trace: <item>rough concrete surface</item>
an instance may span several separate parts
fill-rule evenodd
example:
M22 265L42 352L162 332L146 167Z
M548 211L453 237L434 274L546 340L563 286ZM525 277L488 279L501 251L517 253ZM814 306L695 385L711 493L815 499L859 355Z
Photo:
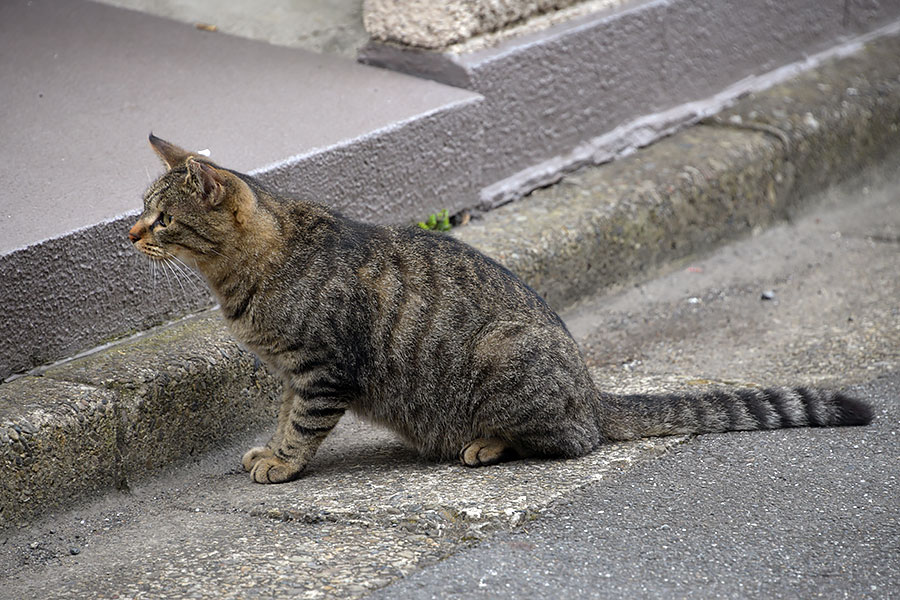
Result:
M697 119L715 94L789 63L800 62L842 40L900 19L900 4L879 5L878 20L860 21L846 17L850 8L837 0L780 4L762 1L695 2L691 0L633 2L622 8L605 10L562 23L540 32L519 36L493 47L461 54L400 48L393 45L372 43L361 51L360 60L466 88L484 95L482 148L479 169L483 187L480 200L489 206L501 203L554 180L564 169L594 161L604 161L665 135L679 125Z
M818 208L813 215L797 214L788 222L760 230L702 260L680 261L681 268L645 284L623 284L619 293L583 300L564 311L571 330L581 341L588 362L598 367L597 376L618 388L643 385L645 380L701 386L705 382L759 386L790 382L838 387L868 381L879 374L896 370L900 359L900 303L894 270L900 266L900 181L897 177L900 154L894 153L881 166L811 199Z
M461 239L488 252L526 280L557 308L584 294L653 265L695 252L783 218L802 205L809 193L851 175L863 165L874 163L900 142L900 46L900 36L871 45L858 55L829 63L764 92L747 96L700 127L690 128L601 168L585 169L563 179L562 184L533 192L526 202L515 202L492 211L484 221L474 220L458 233Z
M218 312L198 316L130 342L119 344L105 351L45 370L40 377L25 377L0 385L0 459L4 471L0 488L0 522L5 526L21 524L37 516L71 504L77 499L114 488L127 488L132 481L173 463L181 462L246 435L273 420L280 389L248 352L241 350L223 327Z
M380 597L548 596L546 582L587 597L650 596L788 597L808 590L861 597L892 589L897 573L890 549L898 544L898 397L895 384L900 367L900 260L900 201L895 156L883 169L888 185L875 172L816 202L814 212L606 295L597 295L565 313L600 384L615 391L705 386L712 382L753 384L798 382L855 386L855 394L871 389L877 417L871 426L839 429L802 429L658 439L610 446L573 461L519 461L481 470L420 461L394 439L353 419L343 420L301 480L280 486L253 485L237 464L243 445L207 456L176 471L23 529L6 531L0 547L0 597L98 598L356 598L387 585ZM511 575L503 563L523 565ZM484 550L465 551L483 539Z
M642 276L660 265L708 249L735 236L745 235L797 210L813 190L854 172L898 146L900 115L900 63L885 60L896 55L900 40L882 40L858 57L846 59L767 92L747 98L717 121L721 124L691 128L619 162L580 171L557 186L534 194L526 200L491 212L458 231L459 236L502 261L559 308L600 288ZM112 474L105 471L98 481L128 482L166 463L221 444L253 426L266 413L272 389L257 373L249 356L240 351L213 315L175 324L164 331L46 371L44 377L115 391L118 413L123 421L117 447L121 455ZM22 450L12 445L4 447L19 484L44 500L21 506L10 489L0 503L13 522L67 504L77 491L67 492L71 480L60 477L52 487L15 460ZM85 428L103 430L106 421L87 420ZM162 289L176 287L175 281L159 282ZM73 490L91 489L72 480ZM57 450L41 445L51 457ZM21 407L21 417L27 419L27 407ZM4 420L16 421L12 412Z
M97 496L119 485L119 446L117 436L119 425L116 412L117 395L114 391L77 383L26 377L0 386L0 471L0 523L6 527L23 523L58 506L68 506L85 496Z
M535 16L559 11L575 5L586 4L591 11L621 3L621 0L611 0L586 2L582 0L519 0L500 2L489 0L459 0L437 3L426 0L405 1L389 0L364 0L363 5L363 20L366 30L374 40L430 49L439 49L463 42L470 38L494 32L512 25L518 25L523 21Z

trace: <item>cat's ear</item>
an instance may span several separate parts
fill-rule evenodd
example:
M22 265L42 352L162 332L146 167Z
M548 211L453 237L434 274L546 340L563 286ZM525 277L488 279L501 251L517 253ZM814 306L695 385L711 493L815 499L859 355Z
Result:
M188 169L188 176L195 187L204 205L208 208L212 208L217 206L221 203L225 196L225 175L210 164L196 160L192 157L188 157L185 163Z
M162 139L155 136L151 133L149 136L149 141L153 149L169 170L184 163L189 157L194 156L194 154Z

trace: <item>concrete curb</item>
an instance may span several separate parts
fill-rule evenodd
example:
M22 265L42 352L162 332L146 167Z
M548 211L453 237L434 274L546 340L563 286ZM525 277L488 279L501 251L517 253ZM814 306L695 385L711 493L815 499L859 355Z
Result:
M627 157L598 168L585 168L563 179L561 184L534 191L525 202L509 204L489 212L486 218L458 231L459 237L496 258L527 281L557 309L596 289L640 277L641 273L660 264L691 255L785 217L801 207L806 197L859 171L864 166L876 162L900 143L900 37L890 37L868 45L856 55L825 64L790 81L739 101L730 109Z
M529 199L495 210L456 234L504 262L559 307L598 287L627 281L660 264L689 255L783 217L801 206L805 196L871 164L900 144L900 38L884 38L858 54L827 65L759 95L747 98L705 125L689 129L616 163L582 170L552 188L535 192ZM128 486L128 481L271 425L277 388L269 375L229 337L217 315L205 313L102 351L46 370L41 377L25 377L0 386L0 527L21 524L105 490Z
M239 347L225 329L217 312L209 311L100 352L46 370L40 377L22 377L0 387L0 527L23 524L45 513L110 489L127 489L131 480L254 433L274 421L279 388L253 356Z

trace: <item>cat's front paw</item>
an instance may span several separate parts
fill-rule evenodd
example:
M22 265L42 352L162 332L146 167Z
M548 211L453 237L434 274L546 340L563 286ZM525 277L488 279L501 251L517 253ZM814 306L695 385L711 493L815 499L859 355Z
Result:
M273 450L267 447L254 447L247 451L243 456L241 462L243 469L248 472L252 471L255 464L261 459L273 456L274 454Z
M302 468L291 464L273 455L260 458L254 464L251 471L251 476L254 481L258 483L280 483L292 480L299 476Z
M474 467L491 465L506 461L511 460L517 456L517 452L504 441L498 438L479 438L466 445L459 453L459 458L463 465Z

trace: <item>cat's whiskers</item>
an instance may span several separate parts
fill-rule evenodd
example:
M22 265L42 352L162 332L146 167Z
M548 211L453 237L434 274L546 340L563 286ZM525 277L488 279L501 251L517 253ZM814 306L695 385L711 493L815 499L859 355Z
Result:
M186 264L176 257L169 255L166 260L167 264L173 269L173 272L178 280L184 279L193 290L195 292L202 292L201 288L196 280L191 277L198 277Z
M148 262L150 270L151 276L152 286L155 290L157 284L158 274L158 269L155 260L148 258Z
M165 277L170 298L173 302L176 300L171 281L167 267L166 262L158 259L155 262L160 265L160 269Z
M226 259L230 260L230 257L214 249L210 248L209 251L213 253Z
M187 291L182 281L183 277L181 276L176 268L176 265L170 260L167 257L163 262L164 267L170 270L174 279L181 289L182 293L182 296L188 296Z

